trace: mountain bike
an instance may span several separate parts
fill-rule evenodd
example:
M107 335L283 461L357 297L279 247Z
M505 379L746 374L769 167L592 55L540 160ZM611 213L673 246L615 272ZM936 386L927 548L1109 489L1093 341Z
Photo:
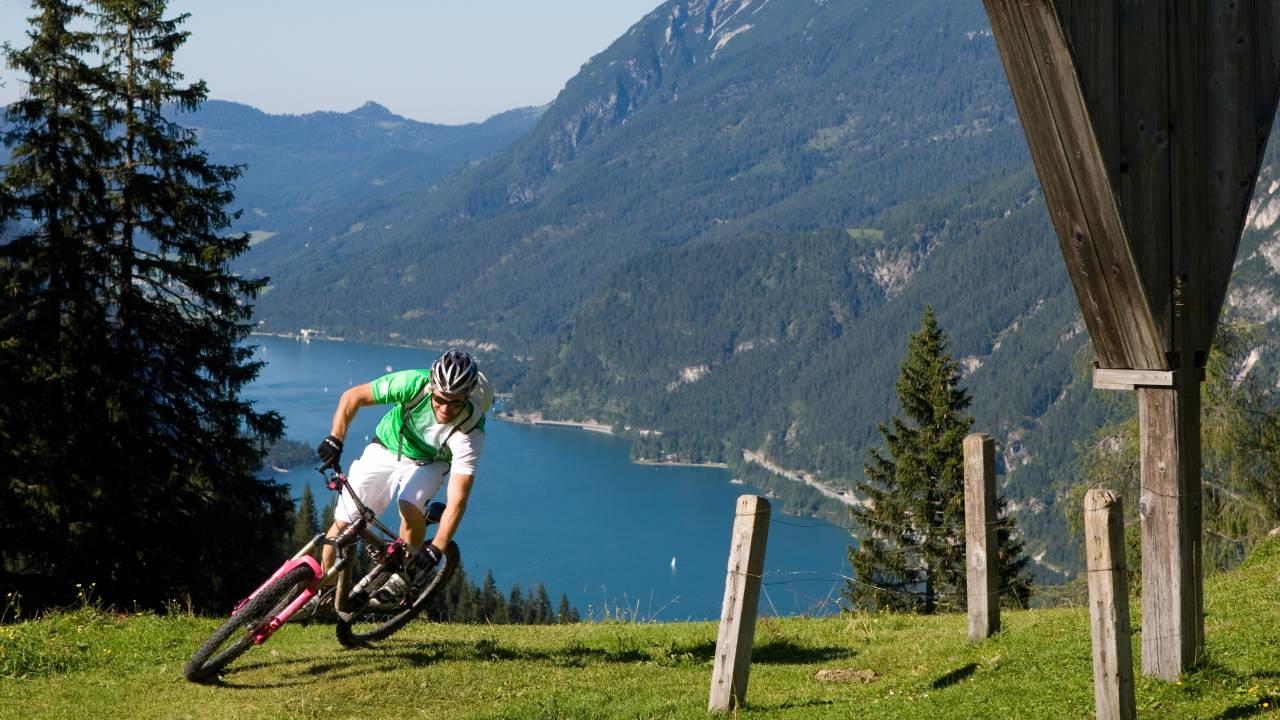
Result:
M337 639L344 647L357 647L385 638L419 615L460 567L460 550L451 541L436 566L426 573L413 573L411 559L416 550L378 520L375 513L361 502L338 467L318 467L328 489L348 495L357 507L358 517L332 540L318 533L253 592L234 607L230 616L189 659L184 668L184 677L194 682L212 678L251 647L263 644L301 608L319 594L321 605L332 598L337 616ZM353 586L352 573L360 543L372 560L372 568ZM326 573L319 562L312 554L325 543L335 547L336 561ZM438 522L446 505L432 502L425 513L429 525ZM389 582L404 584L404 593L381 592Z

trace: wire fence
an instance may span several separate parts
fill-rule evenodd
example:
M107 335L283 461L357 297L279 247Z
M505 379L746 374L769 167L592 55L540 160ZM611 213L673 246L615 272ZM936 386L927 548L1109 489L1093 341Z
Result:
M824 526L839 529L854 535L865 530L865 527L857 527L834 522L815 516L810 518L811 522L790 521L771 518L771 523L803 528ZM862 522L884 528L899 530L917 530L922 526L898 524L858 513L850 509L847 515ZM964 531L968 526L962 522L954 523L928 523L929 529ZM1016 521L1012 518L1006 517L984 523L985 527L999 527L1012 526Z
M926 597L926 590L883 586L844 572L828 570L771 570L759 575L730 571L731 575L752 576L760 579L766 605L774 615L781 616L770 594L770 588L783 588L792 594L793 607L804 607L806 615L818 615L851 610L845 596L855 588L911 600L921 600ZM1087 604L1088 591L1082 574L1076 581L1053 585L1031 585L1031 607L1078 607ZM849 534L852 539L865 532L867 528L832 521L816 516L801 518L790 516L778 517L773 511L735 512L735 518L769 514L769 524L804 529L833 528ZM1020 607L1026 607L1021 600L1025 592L1005 582L1000 588L983 594L971 594L966 590L934 591L927 593L935 602L940 602L950 609L963 610L967 602L976 597L1000 596ZM923 526L887 523L850 510L851 519L867 521L883 528L908 532L920 532ZM929 531L964 531L967 526L962 523L928 524ZM987 527L1006 527L1014 522L1009 517L985 523ZM900 551L902 556L910 559L913 554L908 551ZM806 591L801 588L815 586L817 591Z

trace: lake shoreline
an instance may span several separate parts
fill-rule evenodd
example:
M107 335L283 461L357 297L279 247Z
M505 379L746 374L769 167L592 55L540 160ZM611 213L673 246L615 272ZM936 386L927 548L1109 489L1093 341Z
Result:
M512 411L502 411L493 414L493 418L517 424L553 426L570 427L610 435L614 435L612 427L594 420L553 420L545 419L540 412L528 413L523 413Z
M553 426L566 427L615 436L612 427L591 419L585 420L553 420L545 419L540 412L528 413L521 413L513 411L503 411L493 415L496 419L513 423L538 426ZM642 465L701 468L728 469L728 464L719 462L694 462L675 459L663 459L641 458L632 460L634 464Z
M729 469L728 464L717 462L691 462L671 460L635 459L633 463L644 465L679 467ZM741 484L740 480L737 484Z

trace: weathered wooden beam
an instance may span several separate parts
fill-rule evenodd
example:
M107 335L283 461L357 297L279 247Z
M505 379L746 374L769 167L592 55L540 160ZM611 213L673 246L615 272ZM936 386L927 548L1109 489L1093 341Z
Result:
M1110 109L1122 106L1122 90L1120 73L1122 53L1122 10L1127 10L1127 3L1101 2L1094 0L1056 0L1055 4L1077 72L1082 92L1108 176L1114 179L1121 176L1124 162L1122 158L1123 132L1120 116ZM1094 58L1096 62L1081 63L1078 58Z
M1000 630L1000 598L1001 580L999 572L995 472L995 441L988 433L974 433L963 440L966 535L966 571L968 636L969 642L976 642L991 636Z
M1124 224L1061 23L1051 0L984 0L1059 241L1095 350L1104 366L1166 370L1164 344L1157 330L1125 231Z
M1093 367L1093 387L1097 389L1120 390L1132 390L1138 387L1173 387L1175 371L1132 370L1126 369L1109 369Z
M1092 489L1085 495L1084 512L1089 604L1092 633L1092 649L1096 716L1100 720L1131 720L1136 717L1136 709L1126 569L1122 500L1108 490Z
M1203 603L1201 463L1199 437L1200 405L1199 380L1195 372L1177 372L1172 388L1138 388L1142 490L1139 505L1142 539L1142 673L1172 681L1196 663L1203 653Z
M1171 132L1168 63L1161 60L1169 53L1168 16L1170 3L1160 0L1120 3L1123 52L1118 60L1122 100L1103 111L1115 117L1121 129L1120 174L1116 183L1128 235L1154 321L1165 349L1172 348L1172 309L1173 271L1170 254L1171 222L1170 174L1171 170ZM1111 58L1098 58L1085 63L1108 62Z
M1204 283L1197 333L1202 342L1196 349L1206 353L1217 325L1270 129L1275 118L1279 72L1269 61L1274 58L1276 0L1223 0L1207 3L1204 62L1207 122L1205 164L1208 214L1203 265Z
M770 504L764 497L744 494L738 498L731 540L724 598L715 654L708 709L714 713L724 713L739 706L745 702L768 531Z

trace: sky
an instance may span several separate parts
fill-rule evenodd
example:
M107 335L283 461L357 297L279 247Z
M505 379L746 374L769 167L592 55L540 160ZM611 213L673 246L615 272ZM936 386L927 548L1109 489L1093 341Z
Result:
M589 58L602 51L662 0L311 0L170 0L169 14L191 13L185 28L192 34L177 56L177 67L189 80L204 79L212 99L240 101L270 113L300 114L320 110L347 112L373 100L395 113L419 121L450 124L477 122L509 108L548 104ZM26 17L31 14L27 0L0 0L0 41L26 47ZM9 69L0 67L0 105L19 98L24 84Z

